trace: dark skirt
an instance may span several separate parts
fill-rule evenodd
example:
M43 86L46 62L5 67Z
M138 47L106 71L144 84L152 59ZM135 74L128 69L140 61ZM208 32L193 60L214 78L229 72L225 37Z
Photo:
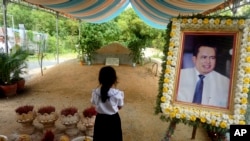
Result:
M93 141L121 141L123 140L122 135L121 122L120 117L118 113L117 113L113 115L99 114L97 114L96 117L95 121L94 130Z

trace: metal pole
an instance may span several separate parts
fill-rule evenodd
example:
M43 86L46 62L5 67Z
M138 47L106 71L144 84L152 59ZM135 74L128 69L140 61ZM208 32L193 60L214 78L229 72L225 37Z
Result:
M7 17L6 16L7 10L6 5L7 7L7 0L3 0L2 2L3 10L3 16L4 30L4 40L6 53L8 54L8 41L7 26L7 22L6 21Z
M59 64L59 41L58 28L58 20L59 14L60 13L56 12L56 28L57 42L57 64Z

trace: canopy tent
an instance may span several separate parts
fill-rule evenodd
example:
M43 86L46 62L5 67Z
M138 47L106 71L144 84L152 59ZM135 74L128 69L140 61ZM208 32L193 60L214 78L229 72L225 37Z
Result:
M165 29L168 22L170 18L180 15L187 15L201 13L212 9L226 2L223 0L21 0L24 2L44 8L56 11L63 15L82 20L87 22L96 23L102 23L111 20L117 16L123 11L124 11L130 3L132 7L141 19L147 24L153 27L161 29Z

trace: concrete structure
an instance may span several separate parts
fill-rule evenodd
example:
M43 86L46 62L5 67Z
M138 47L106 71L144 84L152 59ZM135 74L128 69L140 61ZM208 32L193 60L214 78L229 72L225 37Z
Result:
M127 48L118 43L112 43L108 45L103 47L96 51L96 54L94 55L94 59L92 63L95 64L105 64L107 58L119 58L119 64L126 65L130 65L132 64L132 60L129 54L130 54L130 50Z

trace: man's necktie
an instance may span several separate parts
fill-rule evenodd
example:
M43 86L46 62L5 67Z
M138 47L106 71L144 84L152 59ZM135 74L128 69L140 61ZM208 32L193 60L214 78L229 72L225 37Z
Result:
M196 86L194 95L193 99L193 103L201 104L202 98L203 84L203 78L206 76L202 75L199 75L199 79L200 78L197 83Z

